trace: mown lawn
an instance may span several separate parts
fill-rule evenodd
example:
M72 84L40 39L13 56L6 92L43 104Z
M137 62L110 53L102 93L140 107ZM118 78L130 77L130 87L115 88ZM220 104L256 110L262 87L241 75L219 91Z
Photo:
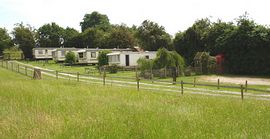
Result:
M182 138L266 138L270 138L270 102L252 99L241 101L240 99L225 97L211 97L196 95L189 95L179 96L175 94L170 95L148 91L136 91L136 89L111 86L106 86L95 84L89 84L67 81L49 79L37 81L16 73L0 68L0 138L89 138Z

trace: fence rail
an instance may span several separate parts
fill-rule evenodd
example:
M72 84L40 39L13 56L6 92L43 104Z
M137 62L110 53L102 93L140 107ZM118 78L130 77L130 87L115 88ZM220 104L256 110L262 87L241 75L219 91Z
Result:
M100 75L80 74L82 73L76 72L66 72L54 70L40 69L43 75L49 76L58 79L64 79L80 81L85 81L95 83L99 83L104 85L108 84L112 85L115 84L123 86L136 87L138 91L141 89L147 88L147 86L149 90L149 86L156 90L157 88L166 89L164 88L171 89L174 91L181 92L182 96L184 93L184 91L191 87L192 85L194 89L197 86L214 87L218 89L216 90L221 92L222 88L227 89L239 89L239 94L243 100L244 96L244 92L251 91L259 92L264 93L270 93L270 90L266 90L254 88L249 88L248 86L248 82L246 81L244 85L242 84L238 86L232 85L231 86L227 85L221 85L219 79L217 80L217 84L213 84L201 83L197 82L195 77L193 82L180 81L180 82L165 81L153 79L147 79L141 78L139 77L137 71L135 76L134 77L112 76L107 76L105 71ZM1 64L1 67L33 78L34 77L34 73L35 67L22 64L12 61L6 61L0 60ZM158 83L162 83L163 85L158 84ZM190 86L185 86L185 85L189 85Z

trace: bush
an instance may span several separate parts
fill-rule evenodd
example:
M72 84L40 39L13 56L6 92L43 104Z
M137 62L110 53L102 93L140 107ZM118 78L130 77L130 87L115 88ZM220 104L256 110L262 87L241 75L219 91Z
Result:
M108 58L107 54L111 52L107 50L103 50L105 51L100 51L98 57L98 67L101 67L105 65L108 65Z
M107 67L107 68L110 74L111 73L117 73L119 68L116 64L114 64L112 65Z
M68 52L65 56L65 63L69 63L67 64L71 65L76 63L76 58L75 53L70 51L71 52Z

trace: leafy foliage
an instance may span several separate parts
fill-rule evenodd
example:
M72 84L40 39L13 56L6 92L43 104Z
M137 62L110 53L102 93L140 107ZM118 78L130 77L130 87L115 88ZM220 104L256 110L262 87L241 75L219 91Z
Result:
M17 26L15 27L13 32L12 33L14 37L14 41L16 45L17 44L22 51L23 51L25 58L31 58L33 57L32 52L33 47L34 49L35 43L34 37L35 33L29 25L28 27L24 26L21 22L21 24L17 24Z
M9 48L13 46L13 43L11 38L7 32L7 30L3 28L0 28L0 56L2 54L3 50Z
M71 65L76 63L76 57L75 53L70 51L71 52L68 52L65 56L65 63L69 63L67 64Z
M111 52L110 51L104 50L102 51L100 51L98 57L98 67L101 67L105 65L108 65L108 58L107 54Z
M108 18L107 15L104 15L99 13L95 11L90 14L85 14L85 15L82 22L80 22L82 32L84 32L86 29L91 28L98 28L103 30L104 31L108 30L109 28L110 30L110 23Z
M124 25L119 25L121 26L115 25L117 26L113 26L112 30L109 33L109 35L107 39L106 37L107 42L106 44L106 48L131 48L133 47L135 43L135 39L132 33L129 29L129 28Z
M41 47L59 47L61 46L60 41L59 42L60 37L64 38L65 41L64 35L65 37L65 29L56 24L57 23L52 22L51 24L46 24L42 26L38 29L39 37L40 48Z
M163 48L171 49L172 43L170 35L167 33L166 32L164 27L162 26L160 26L156 23L152 22L148 20L146 20L141 24L142 25L138 27L136 35L139 41L140 45L143 49L151 51L155 51L159 49L165 47Z

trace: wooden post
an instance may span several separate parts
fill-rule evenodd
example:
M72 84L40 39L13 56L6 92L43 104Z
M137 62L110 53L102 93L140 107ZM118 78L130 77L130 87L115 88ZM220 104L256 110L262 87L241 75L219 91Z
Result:
M8 61L6 61L6 69L8 69Z
M184 92L184 88L183 84L184 84L182 80L181 81L181 92L182 96Z
M78 71L77 73L77 82L79 82L79 75L80 75Z
M105 82L106 76L106 72L104 67L103 72L103 85L105 85L106 81Z
M13 62L11 62L11 69L13 72Z
M2 59L1 64L2 62L2 67L4 67L4 63Z
M56 69L56 79L58 79L58 71Z
M41 69L34 68L33 79L41 79Z
M218 84L217 89L220 89L220 79L218 79Z
M25 74L27 77L27 67L25 65Z
M245 86L245 92L247 92L248 82L246 79Z
M194 83L193 85L195 88L196 84L196 77L194 77Z
M139 92L139 87L140 81L139 77L136 78L137 84L137 89Z
M243 90L243 88L244 90L243 85L240 86L241 92L241 98L243 101L244 97Z
M21 73L19 71L20 65L18 63L17 68L18 73Z

